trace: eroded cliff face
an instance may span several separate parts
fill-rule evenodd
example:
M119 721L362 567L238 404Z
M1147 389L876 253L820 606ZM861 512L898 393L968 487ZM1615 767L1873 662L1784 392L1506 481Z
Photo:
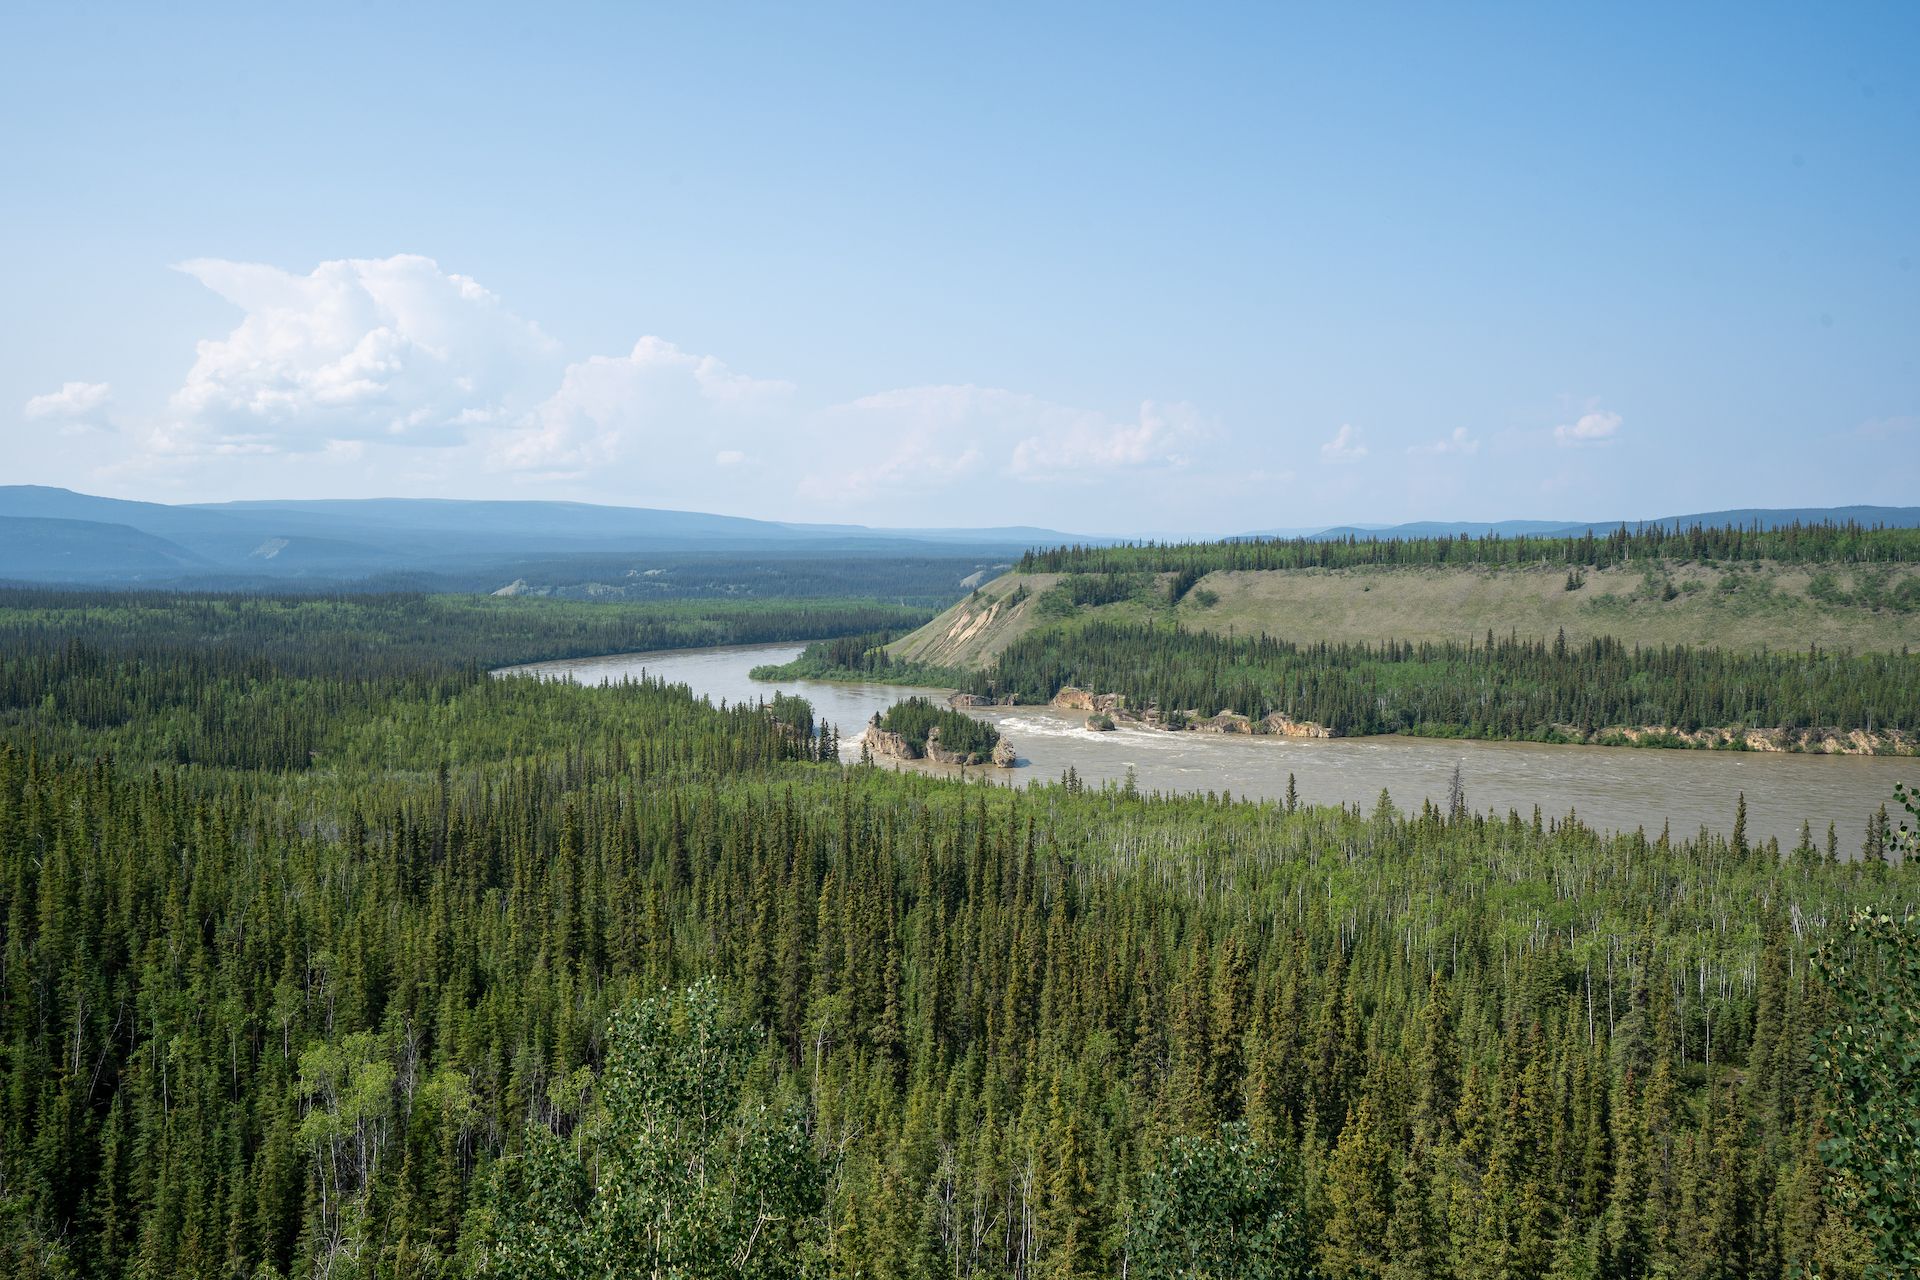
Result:
M905 737L897 732L881 728L877 714L870 722L863 734L861 740L866 751L875 758L888 758L906 760L914 760L922 758Z
M925 756L938 763L954 765L980 764L981 759L978 753L964 752L946 749L941 743L941 728L937 725L928 730Z
M960 601L921 628L889 645L889 650L896 658L933 665L977 669L990 665L996 654L1041 621L1036 611L1037 597L1056 581L1059 575L1031 575L1008 573L982 585L977 592Z

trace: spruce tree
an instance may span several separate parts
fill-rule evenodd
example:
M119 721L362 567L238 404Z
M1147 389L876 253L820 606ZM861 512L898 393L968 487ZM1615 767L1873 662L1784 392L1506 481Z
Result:
M1328 1160L1321 1193L1326 1203L1326 1215L1321 1227L1318 1260L1320 1272L1334 1280L1385 1276L1388 1228L1392 1217L1393 1176L1391 1147L1372 1090L1362 1092L1342 1128Z

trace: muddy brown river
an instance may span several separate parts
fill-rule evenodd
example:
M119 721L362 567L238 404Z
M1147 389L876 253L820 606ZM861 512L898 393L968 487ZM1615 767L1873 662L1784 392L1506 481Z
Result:
M1140 789L1171 792L1224 791L1250 798L1282 798L1291 773L1303 801L1371 806L1384 787L1402 809L1417 809L1426 797L1444 804L1453 769L1459 765L1471 806L1530 815L1536 803L1551 818L1574 811L1591 827L1656 832L1668 821L1677 835L1705 827L1729 829L1739 793L1747 794L1750 838L1794 844L1804 818L1822 842L1828 822L1836 823L1843 855L1858 853L1869 813L1892 798L1894 782L1920 783L1920 758L1874 758L1431 740L1390 736L1323 740L1208 735L1127 729L1101 734L1084 729L1085 715L1023 707L978 709L969 713L995 724L1017 749L1021 765L1011 770L974 768L963 772L1015 785L1058 778L1070 766L1089 784L1123 780L1132 771ZM747 675L752 666L789 662L803 647L797 643L612 655L511 668L588 684L646 674L682 684L716 702L762 699L778 691L805 696L843 735L843 755L858 756L853 741L873 714L916 692L943 699L947 691L809 681L755 682ZM959 775L962 769L927 766L928 771Z

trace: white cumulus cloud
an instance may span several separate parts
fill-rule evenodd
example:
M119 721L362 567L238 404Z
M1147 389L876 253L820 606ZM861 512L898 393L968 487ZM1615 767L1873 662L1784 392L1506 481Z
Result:
M1358 431L1350 424L1342 424L1333 437L1321 445L1319 450L1322 461L1329 463L1352 463L1363 459L1368 453L1367 447L1358 441Z
M111 400L110 384L69 381L64 383L59 390L32 397L25 402L23 413L30 420L52 419L68 421L88 417L106 406Z
M1594 408L1583 414L1574 423L1558 425L1554 429L1555 438L1564 447L1601 443L1611 440L1622 424L1623 418L1619 414Z
M709 438L717 430L767 415L787 403L794 389L790 383L738 374L714 357L691 354L658 337L642 337L627 356L597 356L566 366L558 388L522 421L495 434L490 458L496 468L545 475L576 475L591 467L608 465L645 448L658 456Z
M203 478L214 467L224 474L313 477L334 469L422 487L501 480L651 505L859 504L868 518L922 519L957 486L1011 480L984 498L987 506L1015 507L1098 476L1148 493L1161 472L1193 467L1212 431L1192 405L1146 400L1130 413L1085 408L1006 388L958 384L909 386L846 399L811 398L791 382L738 371L716 356L688 351L659 336L644 336L625 354L570 355L481 284L419 255L324 261L306 271L220 259L197 259L177 267L238 309L230 330L205 337L164 409L139 415L120 434L137 453L118 462L121 473ZM28 416L60 418L83 430L77 412L106 403L107 387L76 382L28 403ZM1366 452L1344 427L1341 446L1355 458Z
M200 258L178 267L244 312L241 321L227 336L200 341L192 369L170 402L175 424L161 436L178 448L232 451L293 452L325 448L330 441L360 440L415 444L459 444L472 428L520 413L552 383L558 347L535 325L511 313L499 298L468 277L444 272L433 260L415 255L325 261L303 276L263 264Z

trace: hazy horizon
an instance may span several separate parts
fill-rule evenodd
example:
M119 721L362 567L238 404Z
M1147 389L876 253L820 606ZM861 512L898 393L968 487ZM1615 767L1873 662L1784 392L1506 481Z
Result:
M1275 537L1312 536L1336 530L1388 533L1407 528L1468 526L1491 529L1517 525L1553 526L1551 531L1586 527L1596 530L1698 517L1735 516L1735 520L1706 519L1705 524L1744 523L1761 510L1780 515L1780 519L1859 519L1875 524L1864 515L1849 514L1868 507L1877 513L1900 513L1907 518L1894 521L1903 528L1919 524L1920 506L1854 503L1812 508L1727 508L1712 512L1665 512L1621 515L1518 515L1489 520L1452 519L1444 515L1416 517L1407 521L1383 522L1363 517L1295 527L1240 528L1227 530L1131 527L1071 528L1015 523L961 525L928 523L904 525L825 520L772 521L748 511L648 507L614 502L593 502L577 499L543 499L525 495L494 499L447 495L373 494L358 497L318 496L306 498L262 494L207 501L162 503L179 507L277 508L288 504L381 503L428 503L551 502L617 510L653 511L821 528L856 526L887 534L945 533L1007 529L1084 536L1106 541L1161 541L1262 535ZM91 498L112 495L89 494L59 486L40 486ZM159 502L130 495L113 501ZM88 519L93 517L66 514L55 519ZM8 486L0 485L0 497Z
M1 300L0 415L9 481L161 502L394 496L552 499L887 527L1035 526L1093 534L1212 534L1412 521L1607 520L1724 509L1909 503L1920 466L1920 11L1894 5L1829 12L1704 13L1399 11L1390 19L1241 7L1190 16L1083 9L930 13L574 10L565 22L429 8L388 15L36 10L12 17L0 85L13 196L0 211L11 288Z

